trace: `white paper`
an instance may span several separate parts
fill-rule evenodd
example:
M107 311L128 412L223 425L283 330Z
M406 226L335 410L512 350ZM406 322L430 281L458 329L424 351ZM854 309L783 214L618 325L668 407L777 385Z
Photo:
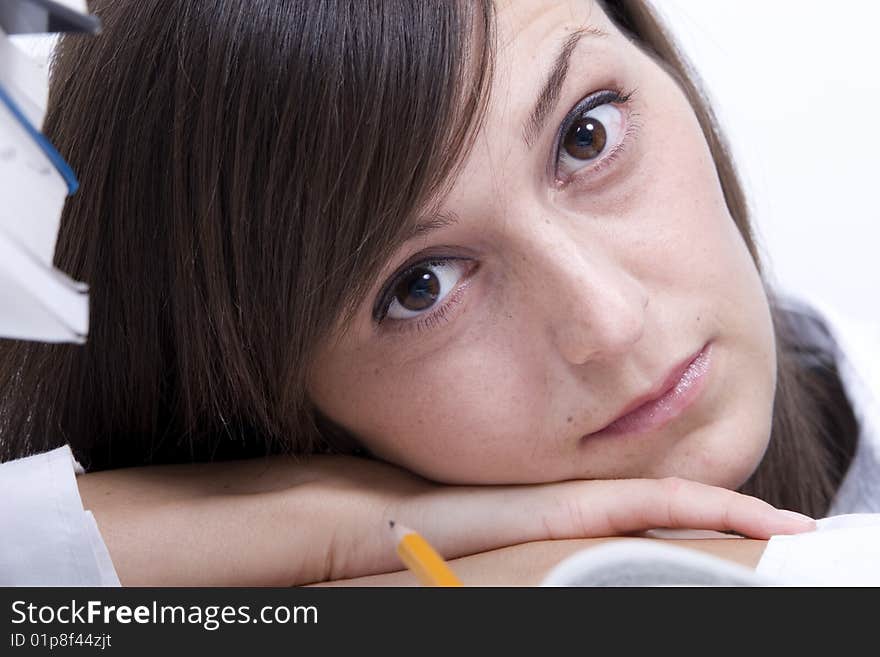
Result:
M84 342L88 331L89 312L87 286L70 279L60 272L46 266L34 258L12 238L0 228L0 336L8 338L52 342Z
M694 550L659 541L643 540L620 540L585 549L560 562L542 581L541 586L610 587L641 586L645 587L672 586L768 586L778 583L742 565Z
M52 267L61 213L68 194L67 183L31 135L4 103L0 103L0 337L53 342L83 342L88 331L88 306L87 287L70 279ZM6 93L12 97L10 89L4 86Z
M51 266L55 248L60 217L68 192L67 183L43 151L4 103L0 103L0 228L11 234L38 259L47 266Z
M53 342L83 342L88 332L88 307L87 286L72 280L54 268L53 263L60 218L69 190L68 184L29 130L5 103L0 102L0 337ZM0 29L0 88L35 131L41 130L48 98L48 77L45 62L41 64L19 50ZM61 0L60 4L81 13L87 13L85 0Z
M560 562L543 580L542 586L880 586L880 514L849 514L817 520L817 531L793 535L779 535L771 538L755 570L715 556L655 540L620 540L585 549Z
M851 514L827 518L817 521L817 531L803 534L774 536L770 540L755 571L761 575L793 585L820 586L880 586L880 514Z
M0 84L36 129L41 129L48 101L48 73L46 65L26 54L0 29Z

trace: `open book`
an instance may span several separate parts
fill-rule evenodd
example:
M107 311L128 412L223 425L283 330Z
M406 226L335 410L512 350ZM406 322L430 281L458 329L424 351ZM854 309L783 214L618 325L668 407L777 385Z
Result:
M627 586L647 587L668 586L757 586L773 585L772 581L741 565L693 550L656 541L633 540L607 543L578 552L559 563L543 580L542 586L622 587Z
M23 31L26 25L37 28L35 8L42 12L42 30L77 26L68 23L75 14L90 24L98 19L87 15L85 3L80 0L49 2L33 0L4 0L0 5L0 337L53 342L84 342L88 329L88 298L86 285L74 281L52 266L61 213L67 197L77 191L78 183L73 172L53 146L41 133L48 94L48 79L45 67L19 50L7 35L6 28Z
M717 586L721 587L762 586L880 586L880 514L851 514L818 520L816 531L805 534L772 537L757 567L753 570L726 560L694 550L657 541L633 540L618 541L583 550L560 562L543 580L542 586L644 586Z

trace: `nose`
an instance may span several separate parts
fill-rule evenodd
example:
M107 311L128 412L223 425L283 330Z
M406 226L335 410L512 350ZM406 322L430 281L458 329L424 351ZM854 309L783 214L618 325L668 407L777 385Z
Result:
M644 335L649 297L643 285L620 262L598 250L585 250L572 242L560 245L557 241L554 245L535 245L534 268L531 278L546 326L557 350L567 362L579 365L594 359L607 358L623 354L639 341Z

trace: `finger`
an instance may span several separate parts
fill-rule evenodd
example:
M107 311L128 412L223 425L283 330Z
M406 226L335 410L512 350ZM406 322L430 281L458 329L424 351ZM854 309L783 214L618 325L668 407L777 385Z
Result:
M700 529L734 531L749 537L766 539L775 534L797 533L815 529L815 520L779 510L760 500L725 489L676 478L658 480L651 479L577 481L531 486L505 487L450 487L394 505L394 519L418 530L447 558L538 540L617 536L657 528Z
M778 509L759 499L722 488L678 478L667 479L590 482L602 486L593 488L580 503L589 507L579 513L583 519L583 530L595 537L597 530L615 535L661 527L734 531L749 537L765 539L777 534L793 534L815 529L815 521L799 514Z

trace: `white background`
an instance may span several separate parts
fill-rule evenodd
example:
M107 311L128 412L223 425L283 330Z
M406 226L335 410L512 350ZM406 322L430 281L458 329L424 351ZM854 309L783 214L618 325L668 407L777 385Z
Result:
M868 0L654 0L702 78L730 142L752 206L755 225L769 279L782 288L822 302L850 318L871 323L880 337L880 116L880 3ZM46 43L29 41L26 46L36 53L46 53Z
M850 317L880 325L880 123L880 3L869 0L654 0L705 83L730 142L752 204L758 236L773 280L787 289L821 300Z

